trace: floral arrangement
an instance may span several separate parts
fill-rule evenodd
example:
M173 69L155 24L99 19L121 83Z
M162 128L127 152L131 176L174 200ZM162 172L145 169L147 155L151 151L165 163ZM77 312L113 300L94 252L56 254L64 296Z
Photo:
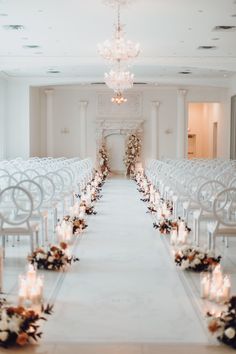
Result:
M138 161L140 157L141 147L141 141L139 137L135 134L133 134L129 136L126 150L124 160L124 162L126 166L126 175L132 177L130 178L135 178L135 165Z
M7 348L7 347L16 345L23 346L32 342L36 342L42 336L42 332L40 331L39 320L46 320L46 318L32 310L20 306L16 307L6 305L6 300L2 300L0 308L0 346ZM45 309L42 305L42 314L51 315L53 306L47 305Z
M208 328L211 333L216 336L219 341L235 349L236 349L236 298L234 295L229 301L228 308L224 311L217 317L214 315L210 313L207 314L208 318Z
M95 210L94 206L86 206L86 207L85 211L87 215L96 215L97 213Z
M208 252L200 249L200 248L189 245L184 245L177 250L175 254L175 261L176 265L180 267L183 270L191 270L196 272L209 271L213 269L216 265L220 263L221 257L222 256L215 257L213 253L209 251Z
M73 234L75 234L79 231L83 230L88 227L84 219L80 219L79 217L67 215L62 219L66 221L66 222L70 222L72 225L72 230Z
M53 270L53 271L65 269L67 265L71 265L72 262L75 262L80 260L76 257L72 256L69 255L68 250L68 246L65 242L61 242L60 245L51 245L48 250L44 250L43 248L39 248L34 251L28 258L28 259L32 265L36 264L38 269Z
M109 159L107 151L105 145L102 145L99 150L99 154L98 152L99 158L99 164L103 178L103 179L107 179L106 178L109 172Z
M164 219L158 223L154 222L153 225L154 228L160 230L158 231L162 234L170 234L172 229L175 227L177 227L176 223L169 219Z
M155 222L154 221L153 226L156 230L157 228L161 234L172 234L170 233L174 230L176 230L177 234L177 236L182 222L184 231L188 231L186 232L189 233L191 232L191 227L190 229L184 220L183 221L180 217L176 220L168 219L166 218L162 219L159 223Z
M152 214L157 212L157 209L155 205L156 204L150 203L147 208L148 208L147 214L148 213L152 213Z

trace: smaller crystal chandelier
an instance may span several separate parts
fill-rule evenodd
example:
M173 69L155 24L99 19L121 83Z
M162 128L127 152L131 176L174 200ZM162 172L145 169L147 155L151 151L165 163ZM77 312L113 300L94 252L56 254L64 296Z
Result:
M117 1L118 8L118 12L117 24L115 27L115 32L112 40L107 40L102 44L98 44L98 51L101 56L106 60L110 62L132 61L134 59L139 55L140 51L140 44L136 42L136 44L129 40L126 40L122 26L120 22L120 7L121 3Z
M110 72L109 73L105 73L105 82L107 86L116 92L122 92L133 87L134 77L134 75L128 71L123 71L119 69L117 70L110 70Z
M126 103L127 102L127 98L125 98L121 92L117 92L115 96L112 97L111 102L114 103L115 103L119 105L123 103Z

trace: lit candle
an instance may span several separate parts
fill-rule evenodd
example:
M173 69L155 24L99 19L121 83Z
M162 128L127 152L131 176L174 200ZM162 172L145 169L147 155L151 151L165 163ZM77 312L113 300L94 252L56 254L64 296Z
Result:
M176 245L177 241L177 230L175 229L173 229L171 233L171 240L170 241L172 245Z
M213 282L211 282L210 290L209 294L209 298L211 301L216 300L217 296L217 288Z
M178 239L179 243L184 243L184 237L185 227L185 223L182 221L180 221L178 227Z
M166 202L164 202L162 208L162 213L165 217L167 214L167 206Z
M19 289L18 298L18 306L22 306L20 307L24 306L25 301L27 296L26 294L26 290L22 288Z
M30 286L32 286L36 280L36 272L34 266L31 264L30 263L28 267L27 280Z
M209 297L210 289L210 277L209 273L201 273L201 281L200 285L201 297L202 298L204 299Z
M40 302L42 302L43 298L43 275L42 275L38 277L37 282L37 287L39 295Z
M223 276L220 264L218 265L214 268L214 269L212 273L212 281L214 284L216 288L221 288L223 284Z
M229 276L225 275L227 276L224 276L223 281L223 286L222 290L223 294L222 293L223 301L224 303L228 302L230 298L231 286L230 280Z
M65 234L65 241L70 241L72 237L73 233L72 231L72 227L71 223L68 223L66 227Z

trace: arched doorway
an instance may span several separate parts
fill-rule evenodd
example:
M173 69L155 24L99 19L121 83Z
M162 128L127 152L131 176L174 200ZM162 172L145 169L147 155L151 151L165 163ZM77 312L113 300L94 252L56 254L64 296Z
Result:
M106 146L109 156L109 166L112 172L116 174L124 174L125 172L125 166L123 161L125 154L125 135L121 134L112 134L107 136L106 135L105 142Z

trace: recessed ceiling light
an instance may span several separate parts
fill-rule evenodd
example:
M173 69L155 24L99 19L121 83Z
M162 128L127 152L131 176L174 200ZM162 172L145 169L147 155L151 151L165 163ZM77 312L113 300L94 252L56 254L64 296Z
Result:
M216 46L206 45L201 45L203 46L199 46L198 49L203 50L212 50L218 48Z
M220 39L219 37L215 37L211 39L214 41L216 41Z
M4 25L3 28L7 30L18 30L16 31L20 30L24 30L24 26L23 25L15 24L13 25Z
M9 15L5 13L2 13L1 12L0 17L7 17Z
M33 54L39 55L43 54L43 52L36 52Z
M32 45L24 45L23 48L30 49L36 49L41 47L38 45L30 44Z
M192 30L192 27L189 27L188 30Z
M46 72L52 74L56 74L60 73L60 71L55 69L50 69Z
M28 37L23 37L20 39L24 40L28 40Z
M236 26L228 25L217 25L219 26L215 26L213 29L213 31L234 31L236 30Z
M203 10L198 10L199 13L203 13Z
M187 75L192 74L190 71L183 71L179 72L179 74Z

